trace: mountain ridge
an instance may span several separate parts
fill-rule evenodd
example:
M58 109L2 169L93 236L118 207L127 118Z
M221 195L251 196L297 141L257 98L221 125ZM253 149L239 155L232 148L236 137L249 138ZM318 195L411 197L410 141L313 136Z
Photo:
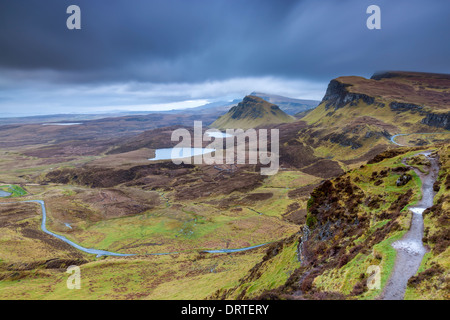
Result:
M239 104L233 107L224 115L220 117L209 126L220 129L248 129L266 125L292 122L296 119L287 114L276 105L269 102L259 97L250 95L245 97Z
M251 96L256 96L261 98L280 107L281 110L290 115L295 115L299 113L314 109L316 107L320 104L320 101L316 100L289 98L284 96L254 91L254 92L250 93Z

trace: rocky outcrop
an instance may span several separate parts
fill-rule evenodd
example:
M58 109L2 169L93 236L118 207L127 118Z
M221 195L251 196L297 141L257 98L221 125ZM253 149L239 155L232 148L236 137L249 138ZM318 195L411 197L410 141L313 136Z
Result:
M420 122L422 123L431 126L436 127L443 128L447 130L450 130L450 113L437 114L433 113L428 113L425 118Z
M329 84L325 95L322 102L325 102L325 106L327 110L332 106L336 110L343 107L348 104L352 106L356 105L360 101L362 101L369 105L375 104L375 98L364 94L350 92L346 89L352 85L346 84L335 80L331 80Z
M406 112L408 111L414 113L418 113L426 117L420 122L429 126L442 128L450 130L450 113L445 113L439 114L433 113L426 111L424 106L409 103L395 102L395 101L390 103L390 107L392 111L402 112Z
M338 144L345 147L349 146L350 148L354 150L359 148L362 147L362 144L358 142L356 138L352 138L347 136L344 134L334 134L334 133L326 137L330 142Z
M356 128L345 130L341 133L332 133L323 137L323 140L327 140L333 143L335 143L345 147L350 147L354 150L362 147L364 143L364 140L369 139L373 137L380 138L389 138L390 134L385 130L381 131L375 131L367 129L366 132L366 127L362 126Z
M305 248L304 245L308 240L309 236L311 232L307 224L305 224L301 232L300 240L297 247L297 261L301 263L304 261L305 257L304 252Z
M411 175L407 174L404 174L402 175L398 178L396 182L396 186L402 186L406 184L412 179Z
M424 107L415 104L398 102L394 101L395 102L391 102L390 105L389 105L392 111L406 112L407 111L414 112L418 112L422 114L425 114Z

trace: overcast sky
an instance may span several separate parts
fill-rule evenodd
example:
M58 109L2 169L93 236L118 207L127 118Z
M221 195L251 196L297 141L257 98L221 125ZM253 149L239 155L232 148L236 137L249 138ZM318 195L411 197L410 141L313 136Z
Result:
M241 98L253 90L299 98L320 100L330 80L342 75L356 75L367 77L380 70L399 70L450 73L450 1L389 0L383 1L369 0L302 1L276 0L144 0L0 0L0 116L23 114L79 113L115 110L155 110L197 106L209 102ZM381 9L381 30L370 30L366 27L367 7L376 3ZM74 4L81 8L81 30L67 30L67 7Z

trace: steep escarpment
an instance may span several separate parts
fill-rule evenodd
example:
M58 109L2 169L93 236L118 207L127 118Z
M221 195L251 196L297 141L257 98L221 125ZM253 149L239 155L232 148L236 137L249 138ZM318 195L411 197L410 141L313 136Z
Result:
M352 85L347 83L332 79L329 84L325 95L323 98L322 103L325 103L325 109L332 107L336 110L343 107L348 104L352 105L356 105L359 101L363 101L365 103L370 105L374 103L375 99L372 97L365 94L355 93L351 92L346 89Z
M378 150L385 149L392 146L391 137L397 134L410 134L414 133L439 134L439 139L447 139L442 133L449 134L450 124L450 75L406 72L389 72L375 75L369 80L362 77L350 76L341 77L331 80L321 104L301 119L309 125L298 132L299 140L314 148L316 156L331 158L338 160L351 161L358 158L363 159L365 154L372 154L374 149ZM419 140L410 139L409 146L423 144L423 139Z
M416 113L423 117L421 123L431 126L448 129L449 124L450 106L450 76L445 74L414 73L410 72L389 72L374 75L371 79L351 76L338 78L331 81L322 102L327 110L332 107L336 110L348 106L355 106L361 103L368 105L373 105L374 108L384 108L387 104L390 110L397 113L402 112L407 112Z
M331 81L326 94L322 101L328 109L332 105L336 109L341 108L347 105L354 106L361 102L378 107L382 108L386 105L389 105L390 110L396 112L409 112L416 113L424 117L421 123L431 126L448 129L448 120L450 108L450 76L445 74L438 74L410 72L389 72L374 75L371 79L365 79L361 77L341 77Z

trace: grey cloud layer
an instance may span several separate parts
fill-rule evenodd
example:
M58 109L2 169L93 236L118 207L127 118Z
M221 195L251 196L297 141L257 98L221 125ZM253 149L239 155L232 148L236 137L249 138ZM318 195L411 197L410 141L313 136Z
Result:
M69 1L80 6L82 11L82 31L69 31L65 27L67 1L39 1L5 0L0 11L0 42L3 48L0 53L0 63L2 67L25 69L43 68L71 72L67 74L67 81L121 80L131 77L135 80L163 82L182 81L202 81L206 79L268 75L295 77L312 77L327 79L333 74L368 73L381 68L419 69L423 65L431 71L449 72L449 65L443 65L450 53L448 37L450 5L448 1L377 1L382 9L382 31L369 31L365 26L367 4L374 1L254 1L220 0L204 1L186 0L142 1Z
M127 82L158 83L204 83L234 79L251 79L261 77L274 77L278 79L319 81L325 85L331 78L350 74L369 76L375 71L393 69L450 73L450 41L448 41L450 1L389 0L379 1L353 0L288 1L264 0L135 0L95 0L42 0L36 1L14 0L2 0L0 4L0 97L7 95L6 88L24 80L60 84L120 85ZM71 4L79 5L82 12L82 30L72 32L65 27L67 17L66 8ZM382 30L367 30L365 23L368 16L365 12L369 4L378 4L382 11Z

